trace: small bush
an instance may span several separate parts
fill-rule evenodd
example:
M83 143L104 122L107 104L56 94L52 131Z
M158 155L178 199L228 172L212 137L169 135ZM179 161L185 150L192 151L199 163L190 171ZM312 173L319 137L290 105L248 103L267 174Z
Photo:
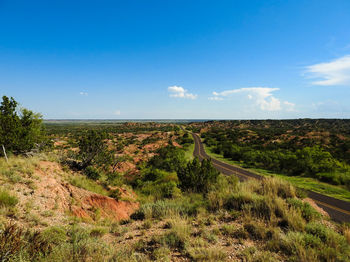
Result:
M135 211L131 216L132 219L137 220L142 220L146 218L148 219L153 218L158 219L167 218L175 216L192 216L197 214L197 210L203 203L195 201L190 202L185 198L175 200L159 200L153 203L147 203L142 205L139 210Z
M147 220L143 223L142 228L145 229L150 229L152 226L152 221L151 220Z
M247 239L249 236L248 232L245 230L243 229L245 228L241 228L237 229L233 234L233 237L240 239Z
M190 228L186 220L184 220L180 218L176 218L169 221L170 231L164 235L162 240L165 244L171 248L182 250L185 248L186 243L189 238L190 234Z
M301 200L294 198L289 198L288 200L287 198L287 203L291 206L300 210L302 215L305 220L309 222L310 221L321 217L321 216L314 208L313 209L309 203L303 202Z
M265 198L255 198L253 202L249 204L244 204L242 207L242 209L249 213L249 214L255 216L253 217L261 218L266 220L270 220L272 212L271 207L269 204L268 200Z
M234 176L228 177L221 175L217 178L217 182L212 185L208 193L207 192L208 205L208 209L212 211L216 211L224 207L225 202L234 191L235 193L238 189L238 178Z
M305 221L302 217L300 211L293 208L291 208L284 211L282 220L279 222L279 226L283 229L287 230L302 231L304 230L305 226Z
M268 251L260 251L258 250L254 247L247 247L241 252L239 256L244 260L242 261L253 262L276 262L280 261L276 258L276 255Z
M112 191L111 192L109 196L112 198L113 198L118 201L121 199L122 194L120 190L118 189L116 189Z
M234 236L235 230L236 232L236 227L233 225L226 225L226 224L222 226L221 231L223 235L228 236L232 236L230 237Z
M239 192L237 193L231 194L231 195L227 197L224 201L224 205L223 205L225 209L229 210L233 209L238 210L242 210L244 205L247 204L251 204L256 196L256 195L253 194L249 192Z
M182 235L177 234L177 232L172 231L164 235L162 241L169 247L175 249L183 250L185 247L186 239L181 236Z
M260 194L276 196L286 199L284 198L293 198L297 195L295 189L290 183L280 179L276 178L264 178L261 184L261 188L258 190Z
M348 261L350 253L348 245L344 237L329 229L322 225L312 223L306 227L306 232L289 232L285 235L281 236L281 238L272 240L267 243L267 247L272 251L278 252L279 251L287 255L291 261Z
M178 177L180 182L180 186L182 190L186 191L190 191L199 193L203 193L208 192L211 184L216 182L218 177L220 173L215 169L210 160L203 160L201 163L197 157L193 161L188 163L185 168L180 168L178 172Z
M64 243L67 239L67 234L65 229L61 227L53 226L55 227L52 227L45 229L42 233L43 238L51 244L54 245L58 245Z
M13 207L17 205L18 201L17 197L12 195L7 191L2 189L0 189L0 207Z
M308 224L305 229L307 233L311 234L318 237L319 239L329 247L334 249L337 253L338 252L345 254L350 254L350 248L345 237L325 226L321 224L313 222Z
M94 237L96 238L101 237L107 233L108 232L107 228L101 227L96 227L90 230L90 236Z
M257 223L246 223L245 225L244 223L244 228L248 233L252 239L261 240L259 239L264 239L266 235L266 230L265 225L261 225Z
M160 247L156 249L155 249L152 254L152 259L156 261L160 261L169 262L171 261L171 252L169 248L165 247Z
M187 251L190 257L193 261L210 261L214 262L219 261L226 261L227 257L226 253L221 249L220 248L212 247L207 248L205 247L196 247L192 248L189 248Z
M95 168L91 166L89 166L84 169L84 174L90 179L94 180L98 180L101 176L98 170Z

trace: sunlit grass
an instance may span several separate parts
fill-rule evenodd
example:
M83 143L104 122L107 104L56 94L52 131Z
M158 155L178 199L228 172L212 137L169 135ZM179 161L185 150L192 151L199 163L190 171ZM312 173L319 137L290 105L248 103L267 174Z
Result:
M293 185L302 189L309 190L333 197L341 200L350 201L350 192L344 188L340 186L331 185L317 180L309 177L293 176L289 176L282 174L278 174L267 170L255 168L243 168L257 174L270 177L278 177L289 182ZM242 167L243 164L237 161L233 161L226 158L219 154L213 153L211 148L203 144L206 152L209 156L226 163Z
M190 161L194 159L194 158L193 154L195 145L194 144L193 138L191 136L192 140L192 144L189 146L188 147L185 152L185 156L186 160L189 160Z
M108 191L103 188L104 187L100 185L96 182L90 179L89 179L82 175L75 175L71 177L70 176L69 181L70 183L75 186L92 192L103 195L108 196Z

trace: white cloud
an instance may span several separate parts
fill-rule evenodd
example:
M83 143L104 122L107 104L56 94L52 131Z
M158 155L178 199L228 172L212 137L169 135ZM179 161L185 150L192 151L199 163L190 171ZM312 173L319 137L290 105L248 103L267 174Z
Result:
M80 92L79 94L83 96L88 96L88 93L86 92Z
M117 110L113 112L113 114L118 116L121 115L121 111L119 110Z
M168 88L168 92L171 94L168 96L172 97L177 98L194 99L193 100L197 98L197 95L190 93L188 93L188 91L182 87L178 86L171 86L169 87Z
M219 96L212 96L214 97L209 97L208 100L220 101L224 99L223 98Z
M291 111L295 111L294 106L295 108L295 104L287 101L284 101L283 104L285 105L286 111L293 112Z
M306 67L307 77L314 78L319 79L311 83L314 85L328 86L337 85L350 85L350 55L347 55L329 62L321 63L313 65Z
M279 111L284 109L287 111L293 111L295 104L287 101L282 102L277 98L273 96L272 92L279 90L279 88L257 87L250 87L246 88L243 88L228 90L221 92L212 92L213 96L208 98L210 100L224 100L224 98L234 94L243 93L247 93L247 98L255 102L253 103L262 110L267 111Z

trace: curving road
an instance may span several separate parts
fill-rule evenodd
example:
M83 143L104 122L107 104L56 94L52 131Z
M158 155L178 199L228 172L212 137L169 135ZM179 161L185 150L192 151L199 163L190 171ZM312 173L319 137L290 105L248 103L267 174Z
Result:
M341 222L350 222L350 204L349 202L337 199L311 191L308 191L308 197L312 199L315 203L327 212L334 221ZM192 133L193 138L195 142L195 146L194 150L193 155L199 158L199 160L206 159L211 159L214 166L217 170L226 175L234 175L238 176L240 180L244 180L252 178L261 180L263 177L242 168L225 163L211 157L206 154L205 150L200 138L196 133Z

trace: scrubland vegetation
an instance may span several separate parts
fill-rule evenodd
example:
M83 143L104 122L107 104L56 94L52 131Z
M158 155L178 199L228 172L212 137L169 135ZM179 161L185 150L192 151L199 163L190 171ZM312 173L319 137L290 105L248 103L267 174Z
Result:
M188 134L172 124L149 123L111 124L105 126L97 124L81 125L60 125L49 128L53 147L42 147L38 153L24 155L18 149L10 153L9 162L0 158L0 261L210 261L350 261L350 230L348 226L334 223L300 191L284 180L269 178L259 181L239 182L237 178L221 175L207 159L201 162L188 154L193 148L193 140ZM220 138L209 132L205 138L220 146Z
M293 177L308 177L313 178L321 182L332 184L349 190L350 184L350 121L346 120L328 120L324 119L318 120L302 119L298 120L224 121L209 122L198 124L193 124L192 128L198 131L202 130L202 137L204 142L211 152L221 155L225 158L245 167L263 169L288 176Z
M65 224L51 227L47 226L35 231L25 229L10 222L3 222L0 234L0 258L5 261L80 261L171 261L175 260L214 261L236 260L249 261L346 261L350 260L349 229L345 226L334 224L301 199L290 184L276 179L267 179L260 182L252 181L241 183L233 177L218 176L206 189L199 192L192 192L186 189L182 190L171 185L181 183L175 174L162 169L152 173L153 178L139 178L135 189L140 198L141 207L132 214L130 219L116 222L101 219L88 223L72 218ZM13 209L17 205L14 192L1 191L1 204ZM170 190L157 190L160 188L170 188Z

